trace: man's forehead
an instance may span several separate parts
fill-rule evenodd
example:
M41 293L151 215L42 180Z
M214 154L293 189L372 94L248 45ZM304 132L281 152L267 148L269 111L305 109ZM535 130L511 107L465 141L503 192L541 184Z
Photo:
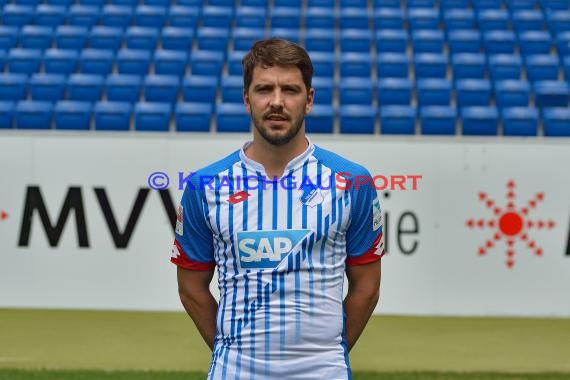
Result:
M283 82L288 82L285 84L295 84L302 85L304 84L301 72L299 68L293 65L274 65L270 66L264 65L258 65L254 67L253 74L252 83L278 83L283 84Z

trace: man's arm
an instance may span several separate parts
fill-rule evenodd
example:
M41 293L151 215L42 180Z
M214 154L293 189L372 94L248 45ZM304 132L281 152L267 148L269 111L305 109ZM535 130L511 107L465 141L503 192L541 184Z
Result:
M344 301L344 307L346 315L346 338L349 352L353 348L365 327L379 299L379 293L381 273L381 259L372 263L361 265L347 266L346 273L349 285L347 295Z
M214 274L214 270L208 270L204 271L196 270L188 270L177 266L178 291L181 301L186 311L193 321L207 345L213 350L213 345L216 333L216 317L218 305L215 299L208 288Z

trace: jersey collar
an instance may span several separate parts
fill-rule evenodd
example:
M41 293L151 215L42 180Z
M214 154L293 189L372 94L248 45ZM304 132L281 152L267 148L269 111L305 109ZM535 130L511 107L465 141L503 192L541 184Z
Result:
M306 150L298 156L294 158L287 164L285 168L284 173L295 170L302 166L305 162L313 153L316 147L306 135L305 137L308 143L308 146ZM259 163L250 158L245 154L245 150L254 142L252 141L247 141L239 151L241 161L245 163L249 167L250 167L259 172L265 174L265 169L262 164Z

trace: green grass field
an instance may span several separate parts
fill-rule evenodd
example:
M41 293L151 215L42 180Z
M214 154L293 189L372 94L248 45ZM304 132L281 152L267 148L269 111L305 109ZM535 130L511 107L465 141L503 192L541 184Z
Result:
M203 379L209 363L210 355L189 318L183 313L18 310L0 308L0 380L15 380L31 379L92 380L144 380L148 379L181 380ZM362 338L350 355L355 380L387 379L391 380L418 379L434 380L453 379L570 379L570 319L455 318L401 317L380 316L372 318Z

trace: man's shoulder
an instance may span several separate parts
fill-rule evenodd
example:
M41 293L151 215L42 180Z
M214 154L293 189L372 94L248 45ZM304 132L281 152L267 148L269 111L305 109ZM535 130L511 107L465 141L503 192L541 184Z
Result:
M194 174L188 181L197 189L204 185L205 182L209 182L208 179L213 179L217 175L226 171L236 163L240 161L239 150L236 150L227 156L204 167L197 170Z
M336 153L318 146L315 146L314 157L322 164L334 172L347 177L363 175L370 175L369 171L365 167L358 163L348 159Z

